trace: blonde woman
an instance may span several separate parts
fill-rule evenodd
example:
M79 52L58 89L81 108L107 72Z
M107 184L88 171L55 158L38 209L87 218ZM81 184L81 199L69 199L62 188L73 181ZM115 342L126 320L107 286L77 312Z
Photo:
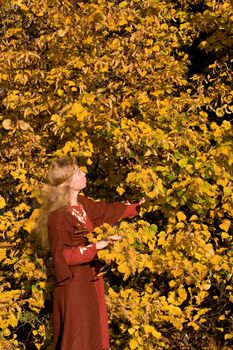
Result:
M48 171L48 188L37 224L37 229L41 237L42 244L45 248L49 245L53 256L56 280L53 297L53 307L54 341L56 350L98 350L109 349L109 343L108 320L104 294L103 278L98 275L97 250L106 248L110 242L103 240L93 244L89 244L86 234L90 232L96 227L104 223L114 224L119 220L131 216L137 215L140 203L128 204L119 202L109 203L95 201L79 194L86 186L86 175L79 167L73 158L62 158L53 162ZM118 236L111 236L111 242L121 238Z

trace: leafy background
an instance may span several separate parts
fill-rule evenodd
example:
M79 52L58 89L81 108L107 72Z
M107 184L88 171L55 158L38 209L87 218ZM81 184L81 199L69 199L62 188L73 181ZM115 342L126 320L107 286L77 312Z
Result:
M35 249L33 234L34 223L41 202L40 189L46 179L46 170L52 160L65 155L75 156L80 164L88 169L89 181L85 194L97 199L134 201L144 196L146 200L141 212L141 217L124 221L114 228L105 225L89 237L92 241L117 231L124 237L111 250L100 253L106 286L106 295L110 318L112 349L177 349L224 349L233 349L232 301L232 269L233 265L231 221L233 212L232 199L232 79L231 75L232 53L232 4L230 0L175 0L76 1L66 0L1 0L0 15L0 72L1 194L0 198L1 224L0 349L52 349L51 294L53 284L51 259Z

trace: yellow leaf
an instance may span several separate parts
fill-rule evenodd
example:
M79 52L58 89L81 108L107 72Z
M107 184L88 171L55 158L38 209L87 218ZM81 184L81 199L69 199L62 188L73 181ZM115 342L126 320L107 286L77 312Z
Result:
M44 12L40 11L41 12L37 12L35 15L39 17L40 17L44 16Z
M22 0L21 0L17 2L17 5L21 8L19 9L26 11L30 9L24 4L22 4Z
M195 321L199 319L200 319L201 316L207 313L209 309L207 308L202 308L204 309L200 309L195 316L194 315L193 321Z
M116 189L116 190L119 194L121 196L125 191L125 189L121 186L119 185Z
M6 81L7 79L8 81L8 76L9 78L8 74L1 74L1 79Z
M127 266L127 263L123 263L118 266L118 271L124 274L124 280L125 280L130 276L131 272L130 268Z
M152 334L156 339L160 339L162 335L161 333L155 330L154 331L153 329Z
M73 114L75 114L75 115L79 113L82 113L84 109L83 107L80 103L76 102L75 102L72 107L70 112Z
M69 31L69 27L64 28L66 29L59 29L57 32L58 36L60 37L64 37L67 33Z
M224 232L222 233L221 234L222 239L227 239L231 236L227 233Z
M94 38L90 36L88 37L83 41L85 45L86 43L88 45L93 43L93 40Z
M231 129L231 125L230 121L228 121L224 120L222 124L223 128L226 130L230 130Z
M113 49L117 49L121 44L120 40L117 38L113 39L113 40L111 44L111 48Z
M161 333L157 331L156 330L153 326L149 325L145 325L143 326L146 334L153 334L151 335L157 339L160 339L161 337Z
M133 349L137 349L139 344L138 343L135 339L131 339L129 345L130 345L130 349L135 350Z
M189 321L188 326L191 326L195 329L193 330L197 330L195 331L199 330L199 326L194 322L190 322Z
M220 149L220 152L225 155L228 155L230 152L230 147L224 146L223 145Z
M177 213L177 217L179 221L185 221L186 219L186 215L182 212L181 211Z
M158 45L154 45L152 48L153 51L155 52L159 52L160 51L160 47Z
M20 120L19 119L18 124L21 130L25 131L29 129L30 130L32 131L32 129L30 125L28 125L30 124L22 120Z
M144 325L143 327L145 331L146 335L148 333L152 333L152 332L154 329L154 327L150 325Z
M180 160L179 159L178 163L181 168L185 168L187 166L188 162L188 158L184 158Z
M150 100L147 94L147 92L143 92L139 93L139 94L138 98L139 102L143 104L144 103L148 103Z
M53 114L50 119L52 120L50 121L58 122L56 123L60 122L61 118L59 115L55 114Z
M68 86L76 86L76 83L74 81L68 80L70 81L67 81Z
M166 232L162 231L161 231L158 236L159 236L158 243L156 244L161 245L162 245L166 243L166 239L165 239L167 235Z
M0 262L4 260L6 257L6 250L7 252L6 248L4 248L0 247Z
M175 287L176 283L176 281L175 280L171 280L169 283L169 285L171 288Z
M198 218L197 215L193 215L190 217L190 221L194 221L199 219Z
M16 213L19 213L25 211L27 212L30 211L31 207L24 203L20 203L19 205L14 208Z
M185 289L183 288L181 289L179 289L178 291L179 299L180 304L181 303L187 299L187 293Z
M147 150L144 155L144 157L147 157L151 155L153 153L149 150Z
M120 8L124 8L128 6L128 2L127 1L124 1L120 2L119 6Z
M178 224L177 222L176 228L180 229L185 227L185 224L183 222L179 222Z
M3 334L5 337L9 336L11 334L11 330L10 332L9 328L5 328L7 329L4 329Z
M6 119L4 120L3 120L2 124L4 128L4 129L8 130L13 129L12 121L10 119Z
M232 339L233 338L233 334L225 334L224 337L225 340Z
M35 226L35 220L38 216L40 211L39 209L35 209L28 220L27 219L23 227L27 232L31 233Z
M169 293L169 295L168 299L167 299L170 304L176 305L177 303L175 296L175 292L173 291Z
M225 320L226 319L225 315L221 315L221 317L220 315L218 319L221 320Z
M222 136L222 132L220 128L216 129L213 133L213 135L217 138L221 136Z
M210 262L215 265L217 265L222 261L222 257L217 255L216 255L212 258L211 258Z
M135 333L135 329L133 328L129 328L128 331L130 335L133 335Z
M60 89L58 89L57 92L58 95L61 96L64 94L64 90Z
M211 286L211 283L206 283L202 285L202 288L205 290L209 290Z
M162 90L156 90L150 93L152 94L152 95L156 97L158 97L158 96L163 94L165 92Z
M16 327L18 323L18 319L16 317L13 313L9 313L11 314L8 316L8 324L13 327Z
M5 199L1 196L0 197L0 209L3 209L6 205Z
M84 120L87 115L88 117L88 113L85 109L80 103L76 102L75 102L72 107L70 111L71 113L72 114L76 116L79 121L83 121Z
M216 327L216 330L219 330L220 332L224 332L224 329L221 327Z
M219 226L223 231L228 232L229 228L230 228L231 224L230 220L224 220L222 224L219 225Z
M146 45L151 46L153 43L153 39L149 39L146 41Z
M174 277L179 277L177 276L183 275L184 271L180 268L176 270L172 270L171 273L172 273Z

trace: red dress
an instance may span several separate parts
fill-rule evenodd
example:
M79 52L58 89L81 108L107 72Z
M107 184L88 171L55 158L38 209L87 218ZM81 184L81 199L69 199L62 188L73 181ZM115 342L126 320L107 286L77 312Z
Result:
M54 328L54 341L56 350L101 350L109 347L108 319L104 295L104 285L102 276L97 276L98 270L98 266L95 243L90 245L85 235L95 227L105 223L113 225L119 220L126 217L137 215L138 203L127 205L119 202L111 203L96 202L89 198L82 196L78 196L78 204L69 210L59 209L50 214L48 223L51 247L55 267L56 281L54 292L53 314Z

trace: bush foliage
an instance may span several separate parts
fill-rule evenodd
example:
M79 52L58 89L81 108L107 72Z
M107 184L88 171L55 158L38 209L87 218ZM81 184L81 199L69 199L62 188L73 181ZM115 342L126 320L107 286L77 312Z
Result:
M86 194L96 199L133 201L145 197L146 201L141 211L141 217L123 221L113 229L105 225L89 237L92 241L117 231L124 237L109 250L100 253L106 285L106 294L110 315L112 349L177 349L232 349L233 341L232 328L232 269L233 265L231 220L233 212L232 199L232 98L230 65L232 61L232 1L188 0L82 0L7 0L1 2L0 15L0 83L1 180L2 186L0 200L2 236L0 250L1 271L0 308L0 344L2 349L50 349L52 331L50 318L51 308L52 273L49 258L36 252L33 242L33 227L40 203L40 192L50 160L67 155L76 156L80 165L88 169L89 185Z

